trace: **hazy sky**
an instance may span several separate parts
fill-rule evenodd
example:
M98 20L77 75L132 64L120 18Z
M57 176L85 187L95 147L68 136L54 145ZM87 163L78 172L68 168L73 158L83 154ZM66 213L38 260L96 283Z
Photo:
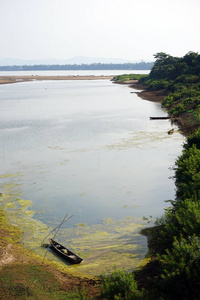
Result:
M200 0L81 0L0 0L0 59L8 57L23 59L67 59L76 56L103 57L111 58L112 57L136 60L153 60L153 54L160 52L165 52L174 56L182 56L191 51L199 52L200 48Z

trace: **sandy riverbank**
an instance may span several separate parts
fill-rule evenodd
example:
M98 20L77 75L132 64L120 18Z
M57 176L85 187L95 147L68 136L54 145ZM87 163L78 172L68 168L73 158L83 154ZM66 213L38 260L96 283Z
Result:
M0 84L6 84L13 83L30 81L41 80L111 80L114 76L93 76L37 76L33 75L35 76L0 76Z

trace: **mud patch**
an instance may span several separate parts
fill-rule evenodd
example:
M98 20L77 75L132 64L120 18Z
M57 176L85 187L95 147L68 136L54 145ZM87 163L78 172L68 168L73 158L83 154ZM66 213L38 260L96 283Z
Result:
M9 243L5 249L0 248L0 267L2 267L4 265L9 264L15 261L15 258L14 257L10 252L12 245L10 244Z

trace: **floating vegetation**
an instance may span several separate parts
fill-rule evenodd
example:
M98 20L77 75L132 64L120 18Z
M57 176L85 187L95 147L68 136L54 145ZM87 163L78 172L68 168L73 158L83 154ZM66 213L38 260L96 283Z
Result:
M0 178L7 178L19 176L21 176L23 175L19 173L21 172L17 172L16 174L6 174L0 175Z
M48 146L49 149L58 150L64 150L66 149L60 146Z
M2 193L0 198L1 208L6 214L7 218L11 224L18 226L24 233L23 241L25 245L29 246L34 244L34 248L39 242L42 238L42 234L49 230L46 225L39 221L33 218L36 212L29 209L32 205L32 201L23 199L20 197L21 193L20 189L20 185L14 183L5 183L1 185ZM11 177L13 176L8 176Z
M112 268L114 265L119 268L123 267L127 270L131 270L140 266L147 252L147 245L146 238L138 233L140 230L145 227L147 222L143 220L131 216L118 220L107 218L100 224L96 224L90 226L84 223L78 223L75 227L67 228L61 228L58 234L57 238L59 242L66 246L79 255L85 260L78 266L71 265L67 266L67 270L72 272L74 271L85 274L99 275L107 268ZM23 233L23 243L29 248L33 250L43 257L45 249L41 247L41 243L47 234L60 222L56 219L52 220L52 224L48 225L34 218L36 211L31 210L32 201L23 199L21 197L20 185L13 182L2 185L3 192L0 196L1 207L6 213L6 215L11 224L16 225ZM48 250L47 258L52 260L59 264L64 264L50 252Z
M65 165L69 160L64 160L60 162L61 165Z
M76 226L82 226L83 227L87 225L84 223L78 223L80 224L76 224Z
M146 149L146 145L148 145L148 148L152 147L152 148L156 147L157 143L162 142L165 140L167 141L172 136L168 136L166 133L166 131L163 131L158 134L158 132L150 132L144 131L146 132L141 131L139 132L135 132L131 133L127 139L123 139L118 143L113 144L105 146L107 148L105 149L114 150L125 150L128 148L133 148ZM177 136L176 134L176 138L177 140Z
M115 265L118 268L124 267L127 270L132 270L140 266L144 258L147 251L146 238L142 237L139 232L146 224L140 219L138 219L130 216L119 220L108 218L99 224L88 226L85 224L76 224L76 228L67 228L61 229L58 238L65 245L70 245L70 248L84 259L80 266L67 266L70 269L78 268L78 271L89 274L98 275L107 268L110 268Z

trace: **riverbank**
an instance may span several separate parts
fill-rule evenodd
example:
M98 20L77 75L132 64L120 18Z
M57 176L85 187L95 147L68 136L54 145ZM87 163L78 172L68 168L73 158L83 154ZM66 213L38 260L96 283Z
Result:
M138 92L130 92L132 93L136 93L140 98L144 100L148 100L154 102L159 102L161 103L167 95L166 90L163 89L163 90L154 91L147 89L147 87L141 84L139 84L137 79L122 80L123 76L116 76L120 79L116 79L116 77L113 78L112 81L117 84L125 84L129 86L129 87L133 89L138 90Z
M94 75L88 76L48 76L37 76L33 75L31 76L27 76L23 75L25 76L0 76L0 84L5 84L23 82L31 81L40 80L38 81L45 80L110 80L114 77L112 76L92 76Z
M0 209L0 292L2 299L8 300L30 297L30 299L48 299L52 297L52 292L56 299L64 299L64 294L67 299L77 299L78 292L83 292L83 286L88 297L95 297L97 300L99 292L96 286L99 283L91 277L87 277L82 275L66 272L65 268L61 269L59 267L55 262L50 261L46 258L44 263L43 258L27 248L23 245L22 240L23 232L17 227L10 224L7 219L4 211ZM4 197L1 194L0 197Z
M163 103L162 102L167 95L167 94L166 90L162 89L163 90L154 90L156 91L150 90L145 86L141 84L138 84L138 82L131 84L131 82L127 82L128 85L129 83L129 87L133 89L140 90L137 92L130 92L132 93L136 93L141 99L159 103ZM191 126L190 124L190 120L187 120L187 115L184 116L186 117L180 116L175 118L174 119L172 115L172 120L174 123L175 121L183 135L187 136L198 128L195 126Z
M167 95L167 94L165 90L151 91L147 89L146 88L146 87L136 82L137 83L132 84L130 87L137 90L141 90L143 91L136 92L140 98L144 100L148 100L154 102L159 102L161 103Z

